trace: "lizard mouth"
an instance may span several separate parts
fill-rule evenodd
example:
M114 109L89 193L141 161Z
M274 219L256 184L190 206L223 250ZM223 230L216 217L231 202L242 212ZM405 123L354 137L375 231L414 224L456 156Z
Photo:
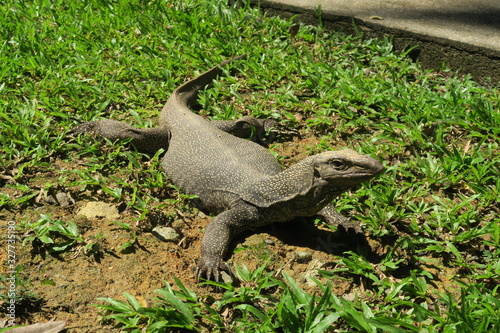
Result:
M364 182L369 180L382 173L383 169L376 169L372 171L358 172L354 172L346 174L332 182L336 188L335 191L337 193L341 193L351 188L359 185Z
M376 176L382 173L384 169L382 168L383 169L367 172L363 172L351 173L347 175L346 176L345 178L360 180L362 181L367 180Z
M385 169L382 164L380 164L373 168L372 169L361 172L353 173L349 175L350 177L357 178L367 178L367 179L380 175Z

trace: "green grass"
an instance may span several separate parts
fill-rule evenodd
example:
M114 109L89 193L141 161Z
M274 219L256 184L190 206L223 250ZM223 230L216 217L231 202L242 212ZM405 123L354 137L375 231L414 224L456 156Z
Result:
M334 202L340 211L363 223L366 234L385 245L377 258L361 251L336 256L337 268L318 272L324 278L343 277L363 286L352 300L332 293L331 284L316 281L317 293L304 292L286 273L276 277L264 266L253 276L240 267L241 287L223 285L224 294L212 302L188 289L179 281L160 290L156 306L142 307L127 293L125 302L104 297L109 305L99 305L106 313L105 317L127 331L162 331L162 327L183 327L190 330L223 331L234 324L234 331L279 332L361 331L366 332L493 332L499 329L500 235L500 111L499 88L483 88L467 77L444 71L425 72L403 55L393 51L390 40L369 40L302 24L296 36L289 33L295 22L267 16L243 3L233 7L218 1L35 1L31 2L8 0L0 8L0 154L0 170L5 177L0 195L1 209L20 213L35 204L40 189L77 187L84 196L87 190L98 191L101 198L127 204L143 220L150 214L162 211L169 219L174 207L184 210L187 197L177 193L159 168L159 153L149 163L144 156L115 145L81 138L66 140L66 132L78 122L106 117L144 126L153 126L160 108L175 87L187 79L232 56L247 53L247 60L234 64L238 75L221 78L199 96L204 113L213 119L235 119L245 114L279 120L283 125L300 128L305 136L316 136L321 144L309 148L311 154L343 145L380 158L387 167L386 174ZM53 252L76 246L89 246L70 222L43 217L36 222L26 222L24 231L30 231L26 243L37 241ZM57 158L66 162L82 161L84 168L61 169L52 164ZM453 271L448 285L435 286L440 271ZM53 177L56 183L45 184L42 177ZM33 174L43 180L34 184Z

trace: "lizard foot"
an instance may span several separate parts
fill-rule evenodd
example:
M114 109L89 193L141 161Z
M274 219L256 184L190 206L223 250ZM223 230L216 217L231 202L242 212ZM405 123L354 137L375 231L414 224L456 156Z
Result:
M364 234L362 229L359 223L353 222L348 218L344 216L336 211L333 205L329 204L316 214L325 220L329 224L335 226L342 226L346 232L350 233L353 232L360 235Z
M203 279L218 282L223 282L221 279L221 272L224 271L228 273L228 274L232 276L231 269L227 263L220 260L204 260L203 258L196 268L196 278L198 283Z
M335 226L342 226L347 233L353 232L356 234L363 234L363 231L359 223L351 221L350 219L337 212L333 210L331 210L324 214L321 215L325 220L328 224Z
M351 221L347 218L344 217L344 219L337 223L335 224L338 226L342 226L345 230L347 233L353 232L356 234L360 235L364 234L362 229L359 223Z

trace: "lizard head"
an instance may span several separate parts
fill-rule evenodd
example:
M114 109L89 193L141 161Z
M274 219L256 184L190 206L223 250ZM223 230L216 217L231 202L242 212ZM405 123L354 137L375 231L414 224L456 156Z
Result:
M343 190L355 186L380 174L384 171L383 165L377 160L369 156L360 154L350 149L335 151L329 151L315 155L314 168L315 176L331 184L335 190Z

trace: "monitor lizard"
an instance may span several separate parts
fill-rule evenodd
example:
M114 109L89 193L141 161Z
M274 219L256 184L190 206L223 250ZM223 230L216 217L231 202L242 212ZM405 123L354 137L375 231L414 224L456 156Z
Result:
M350 221L335 211L332 199L348 189L381 174L385 167L377 160L349 149L323 152L306 158L283 171L277 160L267 149L255 142L245 139L255 133L257 141L274 125L276 121L247 116L235 121L210 121L192 112L190 107L196 104L198 91L208 85L222 72L221 68L231 61L245 57L239 56L224 62L178 87L169 98L161 111L158 127L140 129L115 120L105 120L85 122L70 130L70 134L91 133L111 139L131 139L131 143L140 151L154 153L162 147L165 151L161 165L173 183L188 194L196 195L207 210L217 215L208 223L202 240L201 257L196 270L196 277L219 281L221 272L230 270L224 259L231 241L240 232L275 222L288 221L296 217L321 216L326 222L361 231L359 225Z

